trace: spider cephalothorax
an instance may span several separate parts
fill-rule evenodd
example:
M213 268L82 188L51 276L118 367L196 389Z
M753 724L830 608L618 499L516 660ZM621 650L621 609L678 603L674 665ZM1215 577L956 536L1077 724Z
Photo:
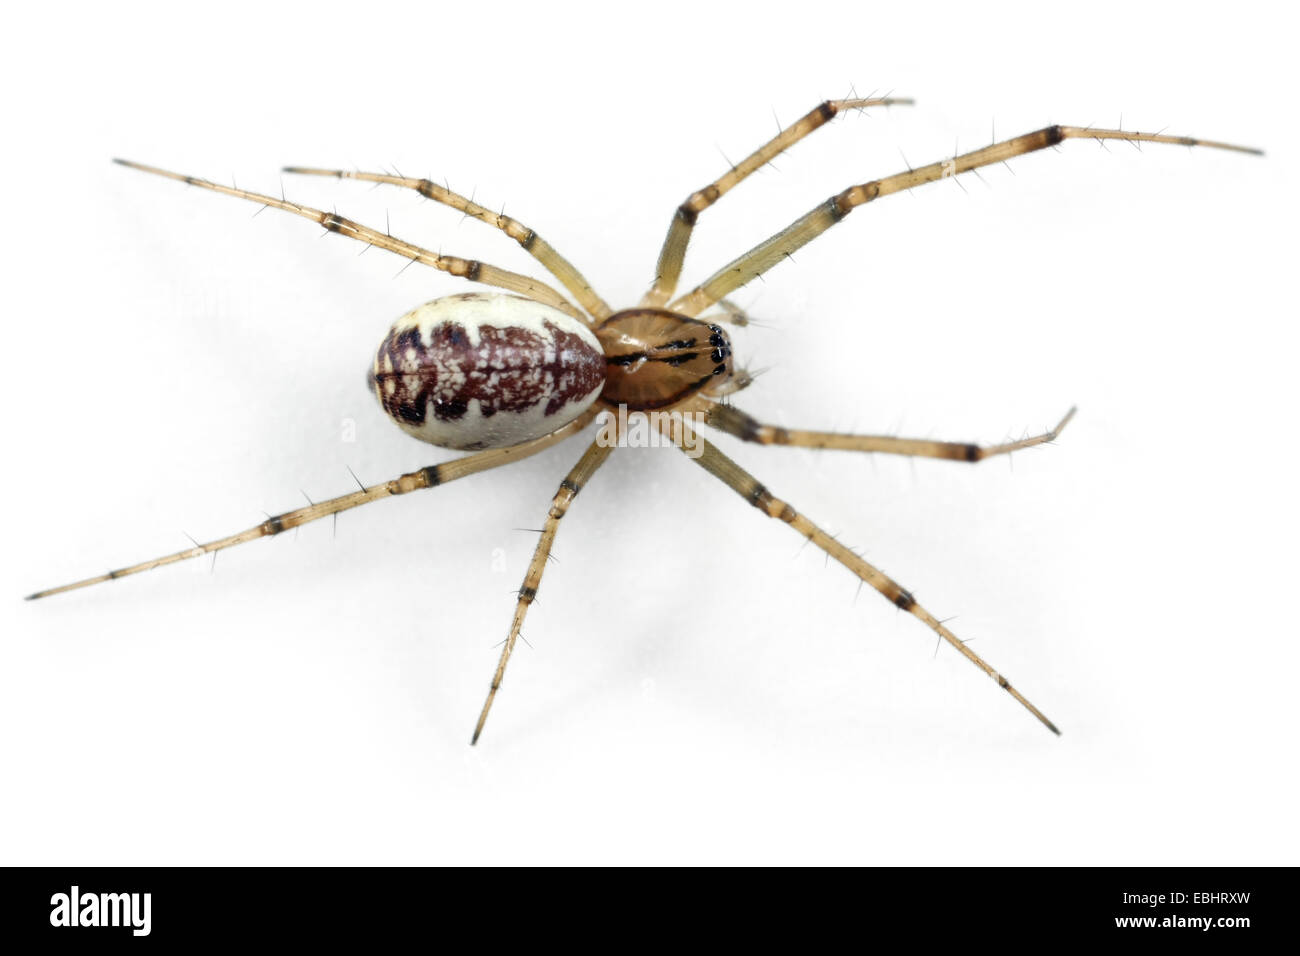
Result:
M380 499L436 486L534 454L586 428L601 409L647 414L668 439L759 511L790 526L898 607L914 616L986 674L1053 732L1060 733L1047 717L902 586L797 511L694 430L701 422L748 442L887 453L973 462L1053 440L1071 419L1073 409L1049 432L996 446L796 429L764 424L721 399L745 388L753 378L733 366L729 338L718 323L744 326L748 319L724 296L762 274L862 206L881 198L1075 139L1090 138L1205 146L1258 153L1244 147L1180 136L1054 125L838 192L674 300L691 233L702 213L738 183L843 110L911 101L880 98L827 101L796 121L713 182L690 194L674 215L660 253L652 286L636 307L615 312L595 293L580 272L532 229L433 182L396 175L294 167L287 172L364 180L409 188L502 230L555 276L573 299L532 278L480 262L436 253L337 215L277 198L118 159L125 165L305 217L332 233L350 237L462 278L507 291L447 296L415 309L396 322L375 356L369 382L388 415L408 433L440 446L481 451L278 515L235 535L29 596L37 598L111 580L265 537ZM472 739L477 742L538 587L559 526L575 496L618 444L602 431L559 485L516 601L512 623Z
M595 329L604 351L607 365L606 381L601 399L612 406L622 405L633 411L655 410L677 405L701 392L707 395L725 393L733 375L732 354L729 338L720 326L659 308L637 308L619 312L609 317Z

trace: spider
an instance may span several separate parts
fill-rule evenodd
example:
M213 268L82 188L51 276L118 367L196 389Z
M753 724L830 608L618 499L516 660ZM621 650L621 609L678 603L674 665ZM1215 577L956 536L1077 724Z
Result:
M517 597L511 624L470 742L478 742L543 574L560 525L574 500L636 421L650 426L761 513L787 524L899 608L916 617L988 676L1054 734L1061 733L1045 714L915 599L912 593L815 524L699 434L701 423L750 443L884 453L973 463L1055 440L1075 414L1072 407L1050 432L996 445L793 429L758 421L731 403L731 396L752 384L753 376L734 363L728 327L748 325L746 313L725 298L843 220L856 208L890 195L1075 139L1116 140L1202 146L1259 154L1259 150L1184 136L1055 125L837 192L688 291L674 298L691 234L701 214L755 171L844 111L913 103L910 99L888 96L825 101L684 201L675 211L659 255L652 285L637 306L615 311L597 294L580 272L532 229L429 180L382 173L286 166L287 173L358 180L407 188L503 231L551 273L571 298L542 282L486 263L432 252L334 213L134 162L114 160L125 166L292 213L337 233L502 292L472 292L435 299L398 318L377 350L367 381L387 414L406 432L433 445L473 452L342 496L272 516L257 526L185 550L29 595L30 600L120 578L270 536L373 501L434 487L526 458L586 429L601 414L605 425L558 487Z

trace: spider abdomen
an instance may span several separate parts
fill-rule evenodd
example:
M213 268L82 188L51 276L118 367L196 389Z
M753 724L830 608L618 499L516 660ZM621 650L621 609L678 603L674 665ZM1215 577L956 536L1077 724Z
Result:
M726 333L718 326L663 309L637 308L614 313L595 330L605 354L606 378L602 400L613 405L625 405L631 410L647 410L669 407L700 391L709 392L727 382L733 374L731 346Z
M404 430L420 440L456 450L506 447L546 435L574 420L595 402L604 385L605 359L598 341L586 325L553 307L511 295L470 293L436 299L398 318L379 347L368 379L386 413Z

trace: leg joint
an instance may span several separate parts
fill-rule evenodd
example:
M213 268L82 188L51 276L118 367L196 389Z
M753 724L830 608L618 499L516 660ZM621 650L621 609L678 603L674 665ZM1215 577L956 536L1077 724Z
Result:
M793 510L787 505L783 503L781 512L774 509L779 500L761 483L755 482L754 486L745 496L749 503L770 517L781 518L788 521L792 521L794 517ZM786 518L785 511L790 511L790 517Z

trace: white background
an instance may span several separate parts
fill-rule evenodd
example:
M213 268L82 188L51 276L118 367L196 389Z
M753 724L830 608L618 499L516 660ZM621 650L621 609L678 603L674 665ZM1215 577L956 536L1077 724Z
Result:
M1295 481L1294 106L1288 30L1257 6L1089 4L1075 14L1039 5L807 3L787 6L660 2L615 9L550 3L115 6L12 13L4 42L5 509L0 594L0 861L48 864L315 862L1295 863ZM618 452L572 509L482 744L467 745L535 536L557 482L582 449L576 440L509 469L364 509L220 555L38 603L20 595L228 533L351 487L454 456L415 442L386 422L362 381L372 350L396 315L465 284L338 238L300 220L110 165L114 154L278 193L283 163L397 168L438 178L535 226L619 306L640 297L675 204L819 101L851 88L915 95L917 107L836 120L703 215L686 268L691 283L842 187L1051 122L1155 128L1263 146L1268 156L1070 141L1060 149L871 205L736 297L767 324L734 336L739 356L769 371L740 404L781 424L992 441L1050 424L1074 402L1080 415L1056 446L977 466L721 444L795 505L898 578L1060 724L1057 740L958 655L840 569L669 449ZM401 191L285 177L286 192L444 251L540 272L506 237Z

